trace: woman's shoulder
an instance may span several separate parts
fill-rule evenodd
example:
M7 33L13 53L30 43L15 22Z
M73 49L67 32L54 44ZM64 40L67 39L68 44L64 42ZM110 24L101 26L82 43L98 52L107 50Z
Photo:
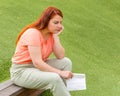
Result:
M34 28L30 28L28 29L23 33L22 37L25 38L33 37L33 36L37 38L37 37L41 37L41 32L38 30Z
M27 36L29 34L33 35L37 34L35 35L40 35L41 32L37 29L33 28L30 28L28 29L24 32Z
M25 31L29 32L27 31L32 32L40 32L38 29L34 28L30 28Z

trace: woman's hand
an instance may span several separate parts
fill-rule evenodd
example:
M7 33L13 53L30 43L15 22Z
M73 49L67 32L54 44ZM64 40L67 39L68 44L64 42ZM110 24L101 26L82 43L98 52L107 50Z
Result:
M61 71L59 74L62 78L67 79L72 78L73 77L73 73L70 71Z
M65 52L64 48L63 47L60 42L59 36L58 36L62 31L64 29L63 25L61 29L58 33L53 34L54 41L53 50L54 55L55 53L56 58L60 58L58 59L64 58Z
M53 34L53 36L57 36L62 33L63 29L64 31L64 26L62 26L61 30L57 33Z

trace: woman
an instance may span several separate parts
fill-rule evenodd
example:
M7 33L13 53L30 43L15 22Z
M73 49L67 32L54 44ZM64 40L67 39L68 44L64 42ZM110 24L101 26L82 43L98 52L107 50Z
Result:
M58 9L54 7L48 7L42 14L39 19L34 22L23 29L18 36L17 40L16 41L16 48L14 56L12 58L11 75L11 79L15 84L26 88L35 89L45 90L50 89L53 94L53 96L70 96L70 94L67 89L65 85L65 79L67 79L72 78L73 74L71 71L72 64L69 58L64 57L65 53L65 51L63 47L60 42L59 38L59 34L61 33L63 29L62 22L63 17L62 12ZM52 52L53 52L56 57L55 59L48 59L48 58Z

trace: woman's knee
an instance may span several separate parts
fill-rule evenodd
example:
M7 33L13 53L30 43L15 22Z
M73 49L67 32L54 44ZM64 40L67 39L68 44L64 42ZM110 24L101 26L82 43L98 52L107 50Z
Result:
M53 82L57 82L61 80L61 78L59 74L55 73L54 73L51 75L52 79Z
M64 83L61 77L59 77L61 76L56 73L53 73L52 77L51 75L52 78L50 82L49 83L53 86L62 85L60 84Z
M65 57L63 58L66 63L71 65L72 67L72 61L67 57Z
M65 70L70 70L71 72L72 68L72 62L68 57L64 57L63 60L65 68Z

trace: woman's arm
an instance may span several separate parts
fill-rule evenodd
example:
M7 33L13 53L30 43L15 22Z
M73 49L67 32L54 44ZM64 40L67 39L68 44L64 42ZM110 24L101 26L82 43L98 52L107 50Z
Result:
M63 47L60 42L59 36L57 35L53 35L54 40L53 51L57 59L58 58L59 59L64 58L65 54L65 51Z
M72 78L73 75L72 72L68 71L62 71L55 68L49 65L42 60L41 52L40 47L28 46L29 52L32 59L33 64L34 66L42 71L53 72L57 73L58 74L62 77L67 79L68 78Z
M65 54L65 50L61 44L60 41L59 36L63 30L64 28L64 26L62 26L61 31L56 34L53 34L54 42L53 51L56 57L56 58L61 59L59 58L64 58Z

